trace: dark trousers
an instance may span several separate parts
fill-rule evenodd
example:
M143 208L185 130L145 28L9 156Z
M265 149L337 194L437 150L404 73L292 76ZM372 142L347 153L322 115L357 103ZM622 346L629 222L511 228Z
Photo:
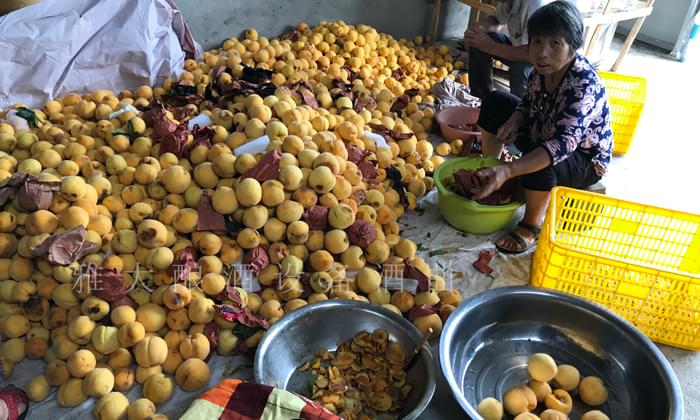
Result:
M521 176L521 183L523 188L535 191L549 191L556 186L563 186L581 189L589 187L599 181L600 177L596 172L592 162L592 156L582 149L578 149L566 159L556 165L551 165L539 171ZM495 134L498 130L510 117L520 102L519 98L509 93L495 91L483 98L478 124L483 129L490 133ZM542 145L532 142L527 128L519 134L514 144L524 156Z
M523 97L527 91L527 82L533 67L530 63L515 62L492 56L478 49L469 47L469 81L471 94L477 97L482 98L494 90L493 85L493 59L495 58L509 66L509 74L510 92L519 98ZM512 45L510 38L503 33L489 33L489 36L497 42L503 44Z

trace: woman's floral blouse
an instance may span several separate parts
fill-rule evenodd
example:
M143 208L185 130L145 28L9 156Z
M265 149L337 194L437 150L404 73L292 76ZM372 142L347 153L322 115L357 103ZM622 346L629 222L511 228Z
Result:
M613 143L610 109L605 89L596 71L584 56L577 54L568 71L557 88L549 94L545 88L544 77L535 71L529 78L528 92L517 109L526 116L530 140L535 144L541 144L551 157L552 165L556 165L569 157L575 150L580 149L590 155L596 171L600 177L604 175L611 158Z

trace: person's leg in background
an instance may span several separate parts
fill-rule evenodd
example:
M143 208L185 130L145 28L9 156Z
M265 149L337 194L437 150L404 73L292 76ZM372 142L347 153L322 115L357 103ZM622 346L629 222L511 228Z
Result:
M521 99L527 92L527 88L528 80L533 68L532 64L521 62L512 62L508 64L509 66L509 79L510 93Z
M503 148L503 144L497 140L496 135L498 130L510 117L520 102L519 98L506 92L494 91L482 98L482 104L477 124L480 128L482 133L481 137L482 153L483 156L500 158Z
M493 91L493 57L479 49L468 47L469 61L469 85L471 94L479 98L483 98ZM488 35L498 43L512 45L512 43L508 36L503 33L493 32Z

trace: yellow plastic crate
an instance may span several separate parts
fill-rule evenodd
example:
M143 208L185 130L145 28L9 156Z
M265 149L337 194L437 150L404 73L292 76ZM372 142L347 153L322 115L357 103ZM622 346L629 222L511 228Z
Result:
M614 311L634 324L653 341L695 351L700 351L700 216L624 201L601 195L557 186L552 193L552 198L532 262L531 285L563 291L598 303Z
M614 139L614 144L613 153L616 155L623 155L627 153L630 147L636 131L646 100L646 79L639 77L631 76L608 72L598 71L599 74L605 86L610 105L612 122L612 128Z

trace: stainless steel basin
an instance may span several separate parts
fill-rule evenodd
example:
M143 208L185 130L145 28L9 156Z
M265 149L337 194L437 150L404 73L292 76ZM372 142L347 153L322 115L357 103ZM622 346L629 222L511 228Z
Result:
M480 418L474 408L483 398L494 397L500 400L505 391L517 384L526 383L528 379L526 366L528 355L538 352L548 353L560 364L565 363L575 365L583 376L593 375L602 378L609 392L608 401L600 408L612 419L679 420L683 419L683 406L680 385L669 363L655 345L628 322L600 306L569 295L547 290L527 287L506 287L486 291L463 302L449 318L442 333L440 345L441 368L454 395L465 412L475 419ZM577 419L589 408L578 401L570 418Z
M257 382L286 389L303 395L308 394L308 384L311 378L309 372L300 373L296 371L297 367L313 359L316 348L324 348L333 351L337 348L336 343L349 340L362 331L372 331L380 327L388 332L391 340L399 342L407 353L411 352L421 338L421 334L409 321L398 315L377 305L353 301L329 300L305 306L283 317L269 329L259 344L256 353L254 367L255 378ZM436 363L430 349L426 344L422 349L415 364L407 373L407 380L413 389L408 399L402 402L403 407L399 415L404 419L416 419L429 403L434 393L436 381Z

